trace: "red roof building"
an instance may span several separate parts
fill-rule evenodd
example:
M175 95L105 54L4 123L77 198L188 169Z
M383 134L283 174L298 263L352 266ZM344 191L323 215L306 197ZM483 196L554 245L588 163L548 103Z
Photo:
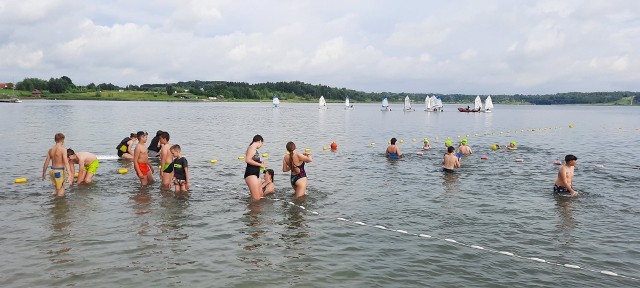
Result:
M32 96L37 97L41 97L41 91L37 89L33 89L35 90L32 90Z

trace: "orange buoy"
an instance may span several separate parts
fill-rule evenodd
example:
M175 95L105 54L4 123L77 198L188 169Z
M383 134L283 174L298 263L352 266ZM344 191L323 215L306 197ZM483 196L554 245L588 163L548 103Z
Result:
M330 144L331 150L337 150L338 145L337 144L336 142L333 142Z

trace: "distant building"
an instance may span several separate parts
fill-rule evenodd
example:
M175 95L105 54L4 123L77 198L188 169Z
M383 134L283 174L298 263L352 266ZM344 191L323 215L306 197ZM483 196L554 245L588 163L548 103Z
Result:
M32 96L35 97L41 97L41 91L37 89L33 89L35 90L32 90Z
M9 86L8 85L7 83L0 83L0 89L5 89Z

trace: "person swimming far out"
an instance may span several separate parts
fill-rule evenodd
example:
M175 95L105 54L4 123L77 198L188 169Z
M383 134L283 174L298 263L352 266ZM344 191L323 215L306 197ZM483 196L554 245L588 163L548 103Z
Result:
M429 150L430 148L430 142L428 138L424 138L423 145L423 150Z
M516 147L517 144L516 141L511 141L509 145L507 147L508 150L515 150L517 149L517 145Z
M461 140L461 141L458 148L459 154L464 155L468 155L473 153L471 147L467 145L468 141L465 137L464 139Z
M386 150L386 157L390 159L399 159L403 155L402 153L396 144L397 140L396 138L391 138L390 143Z

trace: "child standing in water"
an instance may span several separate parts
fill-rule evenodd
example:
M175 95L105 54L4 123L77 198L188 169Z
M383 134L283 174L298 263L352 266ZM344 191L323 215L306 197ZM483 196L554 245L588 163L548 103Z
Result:
M168 173L173 173L173 183L175 187L175 193L177 194L181 192L187 193L190 188L190 179L187 159L182 156L181 152L181 148L178 144L170 146L170 152L174 158L172 162L165 168L164 168L163 172Z
M51 181L55 188L54 195L59 196L64 196L64 179L67 175L66 171L70 171L69 162L67 156L67 150L63 147L65 138L64 133L58 133L54 135L55 145L48 150L47 156L43 167L42 180L44 180L48 164L51 162L51 169L49 173ZM69 178L68 178L66 182L71 183Z
M259 177L261 168L265 168L267 165L267 163L260 160L260 155L257 149L261 148L264 142L263 136L259 135L255 135L246 151L245 161L247 165L245 169L244 178L247 185L250 190L251 198L254 201L260 200L264 196L262 192L261 186L261 182Z
M296 153L295 151L296 147L295 143L290 141L286 144L286 148L289 153L283 157L283 166L282 171L285 172L291 171L290 181L293 188L295 192L294 197L299 198L306 194L307 182L307 177L306 172L304 167L306 163L312 162L312 158L310 154L306 152L304 153Z
M137 134L138 144L134 151L134 167L137 175L141 182L143 186L153 183L153 178L152 174L153 172L153 168L151 164L150 166L148 155L148 150L145 146L147 139L147 133L140 130Z
M165 172L168 166L172 163L173 159L172 153L169 148L173 147L169 143L170 137L169 133L165 131L160 134L159 138L159 142L161 146L160 153L159 151L161 163L160 177L163 188L170 189L171 183L172 178L173 180L173 174Z

